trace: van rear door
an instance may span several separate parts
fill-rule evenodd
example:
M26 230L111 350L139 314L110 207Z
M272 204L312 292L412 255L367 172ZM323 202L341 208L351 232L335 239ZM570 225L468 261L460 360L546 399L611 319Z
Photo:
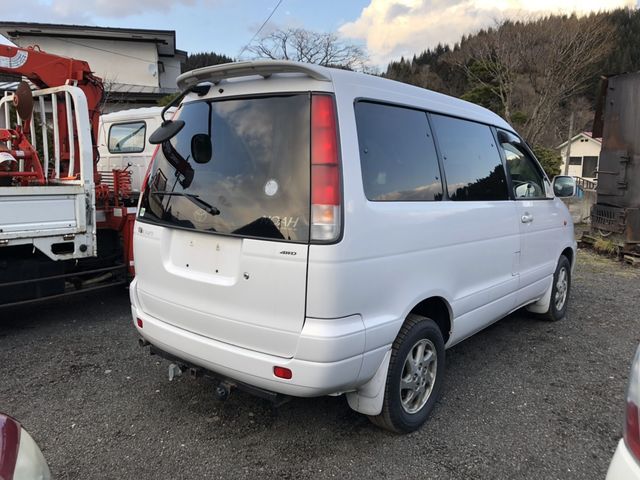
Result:
M156 318L199 335L241 347L284 357L292 357L304 322L305 308L310 206L310 94L304 93L219 100L199 100L183 104L176 117L186 123L178 135L160 146L150 172L147 187L142 196L134 243L137 275L138 295L143 311Z

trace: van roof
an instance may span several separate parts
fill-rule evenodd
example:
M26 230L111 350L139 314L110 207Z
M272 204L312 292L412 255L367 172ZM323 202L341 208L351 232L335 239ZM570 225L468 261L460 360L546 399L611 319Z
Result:
M356 85L380 90L380 99L389 101L391 97L396 97L402 103L437 112L477 121L514 131L512 127L503 119L492 111L478 105L453 97L379 76L310 64L280 60L259 60L257 61L236 62L205 67L184 73L177 78L178 87L183 90L203 82L210 82L217 84L223 80L241 77L261 76L267 78L281 74L299 74L321 82L332 82L336 93L343 87Z
M160 118L161 113L164 107L158 106L146 107L135 108L112 112L101 115L101 120L104 122L109 122L127 120L131 120L154 117ZM176 110L173 108L168 111Z

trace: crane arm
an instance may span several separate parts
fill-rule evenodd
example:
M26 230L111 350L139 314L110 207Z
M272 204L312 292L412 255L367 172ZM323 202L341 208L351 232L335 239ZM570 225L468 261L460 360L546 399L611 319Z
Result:
M39 88L47 88L61 86L67 84L74 85L82 89L86 96L92 130L94 165L97 164L98 156L97 144L101 103L104 91L104 86L102 80L93 74L89 65L86 61L74 59L44 52L37 47L29 47L25 48L6 45L0 45L0 73L4 73L24 76Z

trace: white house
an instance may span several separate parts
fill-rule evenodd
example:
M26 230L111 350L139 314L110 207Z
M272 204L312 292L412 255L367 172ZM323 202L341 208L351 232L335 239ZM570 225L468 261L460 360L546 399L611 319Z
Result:
M601 138L594 138L590 132L582 132L572 137L571 142L568 175L585 178L591 180L595 179L597 176L595 172L598 167L600 153L602 145ZM562 159L561 172L564 173L567 159L567 148L568 142L565 142L555 148L561 151L560 152Z
M136 106L154 106L159 98L177 91L176 79L181 71L181 65L186 59L186 52L176 49L176 33L171 30L158 30L96 27L92 26L7 22L2 21L0 25L0 34L16 45L22 47L37 45L44 51L87 61L95 74L102 78L105 84L106 96L105 111L119 110Z

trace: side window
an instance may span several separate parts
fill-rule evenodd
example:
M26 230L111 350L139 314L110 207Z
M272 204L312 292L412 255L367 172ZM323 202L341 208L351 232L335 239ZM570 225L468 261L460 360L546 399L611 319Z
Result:
M501 147L504 152L506 159L508 173L510 177L515 199L522 198L532 199L539 198L547 198L547 189L545 183L545 177L518 137L506 131L498 130L498 137Z
M146 122L137 122L114 124L110 127L108 141L108 149L110 153L139 153L144 151L146 134Z
M436 152L429 126L426 113L411 109L367 102L358 102L355 106L355 111L364 190L367 199L375 201L433 201L442 199L443 192Z
M460 201L474 201L505 200L509 199L506 177L499 152L496 146L492 131L488 126L469 121L433 114L431 117L434 130L442 156L449 197L453 200Z

